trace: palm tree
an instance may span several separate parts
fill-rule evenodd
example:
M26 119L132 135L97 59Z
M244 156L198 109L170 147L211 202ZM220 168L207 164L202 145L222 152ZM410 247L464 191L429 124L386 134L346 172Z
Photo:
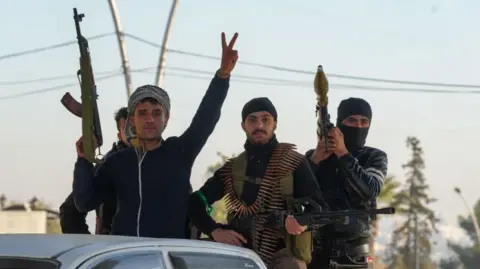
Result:
M398 191L398 189L401 185L401 183L395 180L391 175L386 178L381 190L380 194L377 198L377 202L383 205L387 205L387 206L391 204L395 195ZM379 215L372 223L372 235L369 244L370 255L375 258L375 251L374 247L376 238L378 237L379 231Z

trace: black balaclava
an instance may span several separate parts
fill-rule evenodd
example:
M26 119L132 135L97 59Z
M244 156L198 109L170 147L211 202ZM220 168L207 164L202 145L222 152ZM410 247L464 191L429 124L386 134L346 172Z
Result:
M347 126L341 123L345 119L353 115L360 115L366 117L371 121L372 117L372 111L370 106L368 102L363 99L351 97L347 99L342 100L338 108L337 117L337 126L343 134L346 147L349 152L354 152L364 147L366 140L368 134L369 128L360 128Z

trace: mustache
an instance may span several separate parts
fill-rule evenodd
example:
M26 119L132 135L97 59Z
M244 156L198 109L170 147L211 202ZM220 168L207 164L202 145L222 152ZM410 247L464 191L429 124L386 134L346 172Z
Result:
M267 133L263 130L259 130L261 129L257 130L256 130L252 132L252 136L253 135L257 134L262 133L266 135Z

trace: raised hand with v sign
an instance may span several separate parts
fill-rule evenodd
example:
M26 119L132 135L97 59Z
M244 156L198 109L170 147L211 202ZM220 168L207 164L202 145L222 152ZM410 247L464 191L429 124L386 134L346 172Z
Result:
M219 75L222 77L228 77L233 69L234 69L236 62L238 59L238 51L233 49L233 48L238 37L238 33L235 33L234 35L228 44L227 45L225 33L222 32L221 36L222 42L222 52L221 65L219 71Z

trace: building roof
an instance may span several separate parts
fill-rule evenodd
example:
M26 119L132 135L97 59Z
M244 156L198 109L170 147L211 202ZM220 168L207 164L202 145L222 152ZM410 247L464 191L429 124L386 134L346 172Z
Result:
M25 204L15 204L8 206L7 206L2 210L5 211L45 211L50 214L57 216L59 215L59 212L54 210L44 208L32 207L28 204L27 203Z

